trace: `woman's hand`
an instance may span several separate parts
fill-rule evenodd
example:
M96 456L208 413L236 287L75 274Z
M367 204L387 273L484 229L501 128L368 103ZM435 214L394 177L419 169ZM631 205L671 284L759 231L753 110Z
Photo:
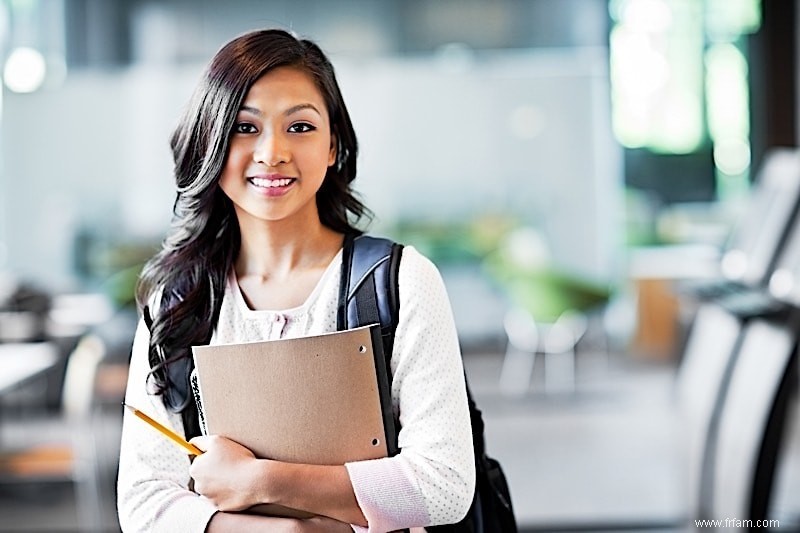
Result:
M259 461L251 451L235 442L221 436L204 436L192 438L190 442L206 452L196 457L192 463L189 472L194 481L194 488L196 492L208 498L222 511L240 511L259 503L257 495L259 468Z
M231 532L238 533L242 531L255 532L261 531L273 533L352 533L352 527L348 524L329 518L320 516L309 519L298 519L270 517L233 513L219 512L212 516L205 533L222 533Z
M357 502L347 470L344 465L307 465L256 458L251 451L235 442L219 436L194 437L191 442L205 452L195 458L189 472L194 481L194 491L208 498L220 511L241 511L262 503L275 503L321 516L328 516L342 523L366 526L367 521ZM308 522L308 527L315 527L317 522Z
M350 525L327 517L317 516L309 519L297 520L296 529L297 533L352 533L353 529Z

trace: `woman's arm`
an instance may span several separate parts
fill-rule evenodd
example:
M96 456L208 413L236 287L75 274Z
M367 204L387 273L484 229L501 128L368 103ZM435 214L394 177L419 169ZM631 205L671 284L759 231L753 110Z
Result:
M385 531L409 527L447 524L459 521L468 511L474 495L475 473L471 427L460 348L451 308L442 278L434 264L410 246L403 249L399 273L400 312L391 364L392 376L392 400L401 425L398 441L401 453L392 458L347 463L347 468L357 500L369 523L371 531Z
M305 520L269 517L253 515L219 512L214 515L208 525L205 533L239 533L243 531L257 533L261 531L272 533L351 533L353 529L347 524L323 517L316 517Z
M117 497L120 526L123 531L138 532L144 531L174 533L202 533L212 516L218 509L208 500L199 496L188 488L190 459L186 453L148 425L126 411L123 418ZM125 402L144 411L181 434L183 430L181 416L166 410L160 396L149 394L146 385L149 368L148 355L149 333L144 323L139 321L133 345Z
M248 449L228 439L217 436L195 437L191 442L206 452L196 458L189 472L195 481L194 488L214 503L219 509L229 511L240 511L260 503L273 503L327 517L343 522L366 526L366 520L356 500L346 468L342 466L331 466L296 464L256 458Z

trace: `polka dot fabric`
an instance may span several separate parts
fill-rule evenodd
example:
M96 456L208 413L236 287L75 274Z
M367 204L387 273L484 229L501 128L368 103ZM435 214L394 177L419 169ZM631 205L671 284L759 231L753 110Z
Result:
M354 526L355 531L377 532L458 521L470 507L475 480L471 435L460 351L446 290L436 267L412 247L405 247L399 273L400 317L391 365L393 375L392 402L402 426L399 437L401 452L397 457L346 464L356 496L370 525L368 529ZM209 502L187 490L189 459L176 447L127 415L124 421L118 493L121 523L124 531L203 531L215 509ZM212 344L235 343L313 335L335 331L341 255L336 256L304 304L288 310L253 310L247 307L234 276L229 279ZM143 405L174 428L181 428L181 417L168 413L158 397L147 396L144 383L147 372L147 329L140 325L134 345L126 400L136 406Z

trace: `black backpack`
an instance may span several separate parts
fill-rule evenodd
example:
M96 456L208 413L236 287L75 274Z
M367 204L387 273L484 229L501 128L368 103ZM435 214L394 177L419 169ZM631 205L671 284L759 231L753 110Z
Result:
M390 362L399 313L398 283L397 276L403 246L386 239L364 236L347 235L343 249L341 279L337 318L337 329L341 330L380 323L387 371L390 375ZM465 518L457 524L427 527L426 531L441 533L516 533L517 529L507 481L499 463L485 454L484 425L481 412L476 405L467 384L467 395L472 428L476 473L476 487L473 502Z

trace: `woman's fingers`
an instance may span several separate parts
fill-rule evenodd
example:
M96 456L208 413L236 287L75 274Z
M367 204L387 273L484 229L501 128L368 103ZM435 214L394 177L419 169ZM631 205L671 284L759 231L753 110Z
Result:
M194 481L194 488L197 493L207 497L221 510L234 511L245 509L259 502L253 492L257 458L248 449L226 438L217 436L194 437L191 442L206 452L196 457L192 463L189 472Z

